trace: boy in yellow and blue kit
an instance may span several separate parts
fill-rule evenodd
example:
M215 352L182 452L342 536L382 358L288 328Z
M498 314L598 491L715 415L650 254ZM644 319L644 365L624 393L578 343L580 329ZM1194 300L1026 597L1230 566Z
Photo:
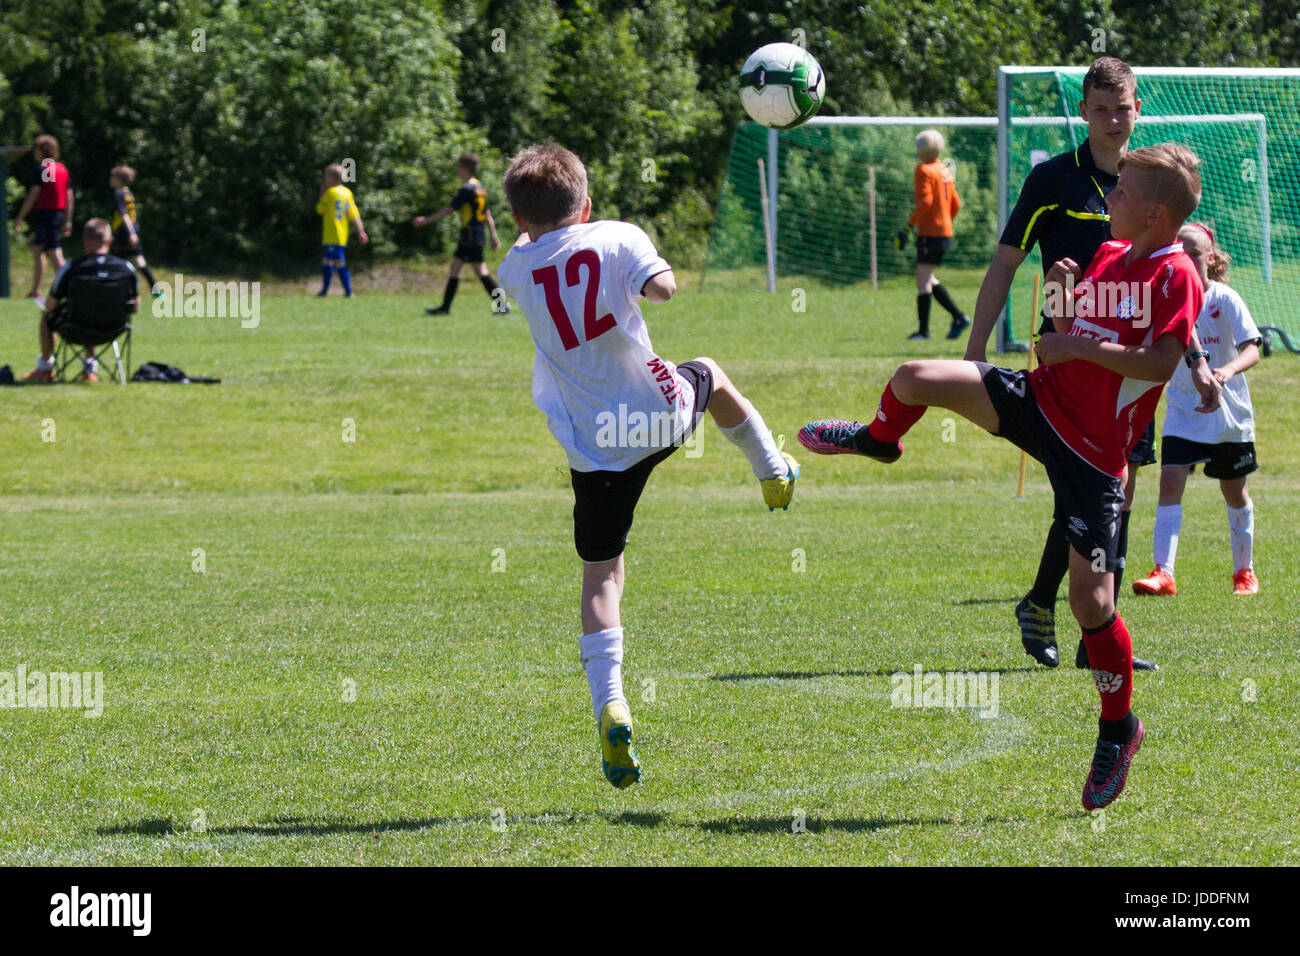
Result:
M364 228L351 191L343 183L343 167L337 163L326 167L324 180L315 210L322 218L322 241L323 247L322 290L316 295L323 296L328 294L332 271L337 271L347 297L352 297L350 274L346 264L345 251L349 234L349 222L355 222L359 239L363 245L368 242L368 236Z

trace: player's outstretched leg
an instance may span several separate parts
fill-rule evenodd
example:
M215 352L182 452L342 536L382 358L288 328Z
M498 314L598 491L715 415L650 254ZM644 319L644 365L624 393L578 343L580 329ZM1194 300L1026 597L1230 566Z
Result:
M770 510L788 509L800 471L800 465L792 456L783 452L757 410L734 385L724 371L711 358L701 357L692 361L708 368L712 378L712 392L706 407L722 434L742 451L751 466L754 475L759 481L764 499Z
M1125 786L1132 760L1143 742L1146 728L1131 710L1133 666L1130 634L1114 606L1112 573L1093 571L1091 560L1072 549L1070 555L1070 603L1088 649L1094 681L1101 699L1102 710L1093 761L1082 791L1082 804L1086 811L1105 807L1117 797Z
M933 404L956 412L995 435L999 428L998 416L983 382L981 365L963 360L919 360L909 362L900 367L884 389L875 417L868 425L845 419L824 419L803 425L798 435L799 444L819 454L858 454L886 463L897 461L903 450L901 438L924 414L927 407Z
M632 746L632 728L630 714L622 684L623 637L619 609L624 583L624 560L621 554L616 559L583 564L582 621L584 633L579 642L582 663L588 680L594 715L598 724L602 753L602 769L607 780L615 787L623 790L641 779L641 766Z

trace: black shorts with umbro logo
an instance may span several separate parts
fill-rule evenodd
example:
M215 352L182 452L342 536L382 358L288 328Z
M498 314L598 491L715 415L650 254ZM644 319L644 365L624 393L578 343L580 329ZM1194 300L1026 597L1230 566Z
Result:
M1117 556L1120 519L1124 498L1122 480L1104 472L1082 458L1062 440L1044 416L1033 394L1027 372L998 368L987 363L977 362L986 390L999 417L998 437L1005 438L1043 464L1054 493L1054 516L1060 523L1073 549L1091 562L1104 559L1106 571L1116 572L1122 569L1122 560Z

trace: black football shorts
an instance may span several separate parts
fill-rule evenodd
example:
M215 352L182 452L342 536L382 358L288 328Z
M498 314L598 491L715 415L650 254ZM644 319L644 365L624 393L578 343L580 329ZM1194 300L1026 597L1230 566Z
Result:
M1073 549L1088 560L1104 558L1106 571L1117 572L1123 567L1117 553L1120 519L1124 497L1121 479L1101 471L1074 452L1057 434L1043 414L1033 394L1026 370L1013 371L977 361L986 390L999 417L998 437L1004 437L1043 464L1054 493L1054 517L1060 522Z
M571 481L575 496L574 515L575 546L580 558L587 564L613 560L623 553L633 521L634 510L654 467L672 455L679 445L675 444L655 451L626 470L580 472L571 469ZM693 385L695 392L693 413L681 440L685 441L695 430L713 393L713 380L710 368L694 360L676 366L682 377Z

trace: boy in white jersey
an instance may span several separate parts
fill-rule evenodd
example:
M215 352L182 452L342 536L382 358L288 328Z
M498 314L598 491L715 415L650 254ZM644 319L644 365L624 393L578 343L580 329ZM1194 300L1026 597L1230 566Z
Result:
M580 650L601 738L604 776L622 789L640 780L641 766L631 747L631 721L622 686L623 632L619 608L624 582L623 552L637 502L653 468L690 436L706 408L724 434L748 459L770 509L788 507L799 472L797 461L780 451L761 417L712 359L701 358L676 366L654 354L637 300L665 303L676 291L672 269L640 228L618 221L588 222L591 210L585 168L574 153L550 143L533 146L514 157L504 179L504 193L521 236L498 270L502 287L522 308L537 349L531 394L568 458L574 495L575 544L583 565Z
M1258 362L1260 333L1240 295L1224 283L1230 262L1227 253L1217 247L1208 226L1187 223L1178 236L1199 273L1205 293L1204 304L1197 321L1197 334L1204 350L1188 357L1189 363L1201 355L1207 358L1215 378L1224 386L1219 410L1209 415L1196 413L1198 397L1187 368L1179 367L1166 390L1166 415L1162 431L1162 466L1153 545L1155 568L1147 578L1132 582L1133 591L1140 595L1176 595L1174 566L1182 517L1181 499L1187 479L1196 464L1204 463L1207 477L1218 478L1227 508L1234 570L1234 594L1257 594L1259 585L1253 570L1254 508L1246 489L1247 475L1257 469L1254 444L1255 430L1250 394L1243 372Z

